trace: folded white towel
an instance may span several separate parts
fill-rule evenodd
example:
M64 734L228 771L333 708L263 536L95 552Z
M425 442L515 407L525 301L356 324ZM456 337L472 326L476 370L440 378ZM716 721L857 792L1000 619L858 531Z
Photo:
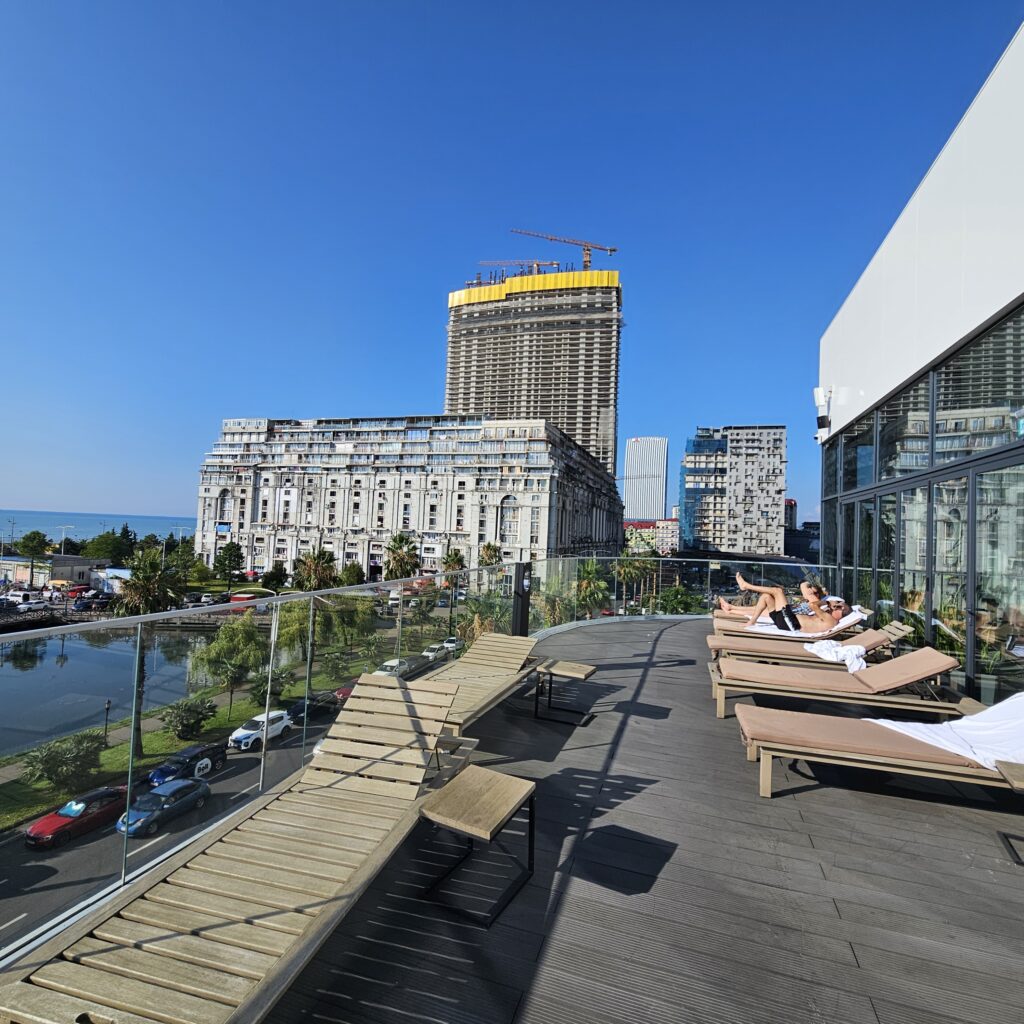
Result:
M1017 764L1024 763L1024 693L1019 693L983 711L952 721L936 724L875 719L877 724L973 760L994 771L997 759Z
M823 640L812 643L803 644L804 649L822 659L832 663L838 663L845 662L849 673L853 673L866 668L865 654L866 648L860 645L851 645L845 646L834 640Z

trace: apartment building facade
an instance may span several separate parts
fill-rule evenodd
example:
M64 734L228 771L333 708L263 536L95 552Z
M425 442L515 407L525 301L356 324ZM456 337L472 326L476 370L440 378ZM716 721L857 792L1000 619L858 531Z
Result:
M290 573L301 555L321 548L332 551L339 566L356 560L371 580L381 577L387 543L398 532L414 537L424 571L439 571L446 552L460 550L468 567L478 565L480 547L487 542L499 544L504 561L525 560L583 551L613 554L621 547L622 507L613 479L601 464L552 424L539 419L500 420L475 416L424 416L363 419L274 420L270 419L225 419L218 439L200 467L196 551L211 566L219 548L230 540L242 546L246 569L261 574L279 560Z
M492 415L501 419L543 419L552 423L600 461L611 475L615 476L617 440L617 409L622 305L618 271L589 270L585 271L525 274L452 292L448 299L449 312L445 412L451 415Z
M668 437L633 437L626 440L622 488L626 520L659 520L665 517L668 463Z
M907 646L932 645L956 657L963 667L951 675L970 694L988 703L1024 690L1024 601L1024 247L1024 200L1018 171L1024 160L1024 137L1005 128L1017 119L1024 90L1024 33L1018 31L821 338L819 384L815 394L822 457L821 559L837 565L843 596L874 608L880 621L895 617L915 628Z
M698 427L695 435L688 439L680 476L680 497L679 550L699 550L772 555L782 554L784 545L784 500L786 481L786 429L782 426L745 426Z

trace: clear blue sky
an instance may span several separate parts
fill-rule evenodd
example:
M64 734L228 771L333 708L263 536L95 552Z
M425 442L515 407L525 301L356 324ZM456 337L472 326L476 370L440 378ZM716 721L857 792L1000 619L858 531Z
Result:
M593 239L621 248L613 263L622 273L626 327L623 337L619 433L669 435L671 493L685 439L696 425L784 422L790 429L790 488L804 518L816 517L819 473L810 392L816 381L818 338L1024 17L1024 0L803 3L406 3L10 3L0 5L0 392L4 408L0 507L180 514L194 510L198 466L225 416L317 417L442 411L447 296L491 257L576 258L575 250L509 235L512 226Z

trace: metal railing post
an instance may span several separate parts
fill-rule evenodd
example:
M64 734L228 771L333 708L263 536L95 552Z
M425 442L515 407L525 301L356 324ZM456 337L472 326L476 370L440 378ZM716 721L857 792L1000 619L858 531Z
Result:
M139 678L144 655L142 642L143 624L139 623L136 627L136 649L132 684L133 694L130 732L125 812L125 827L122 848L121 886L126 885L129 831L130 825L129 813L132 799L134 764L136 724L138 721L140 733L141 729L139 698Z
M266 692L259 778L258 792L262 793L264 788L266 760L270 737L269 732L269 724L272 676L273 674L279 623L280 604L274 604L272 611L271 633L267 675L267 688Z

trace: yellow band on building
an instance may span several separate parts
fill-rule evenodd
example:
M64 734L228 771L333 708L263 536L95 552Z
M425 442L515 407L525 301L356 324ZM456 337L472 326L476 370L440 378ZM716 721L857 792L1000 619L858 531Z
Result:
M518 276L510 277L501 283L462 289L449 293L448 308L467 304L501 300L514 293L593 287L619 287L619 272L615 270L589 270Z

